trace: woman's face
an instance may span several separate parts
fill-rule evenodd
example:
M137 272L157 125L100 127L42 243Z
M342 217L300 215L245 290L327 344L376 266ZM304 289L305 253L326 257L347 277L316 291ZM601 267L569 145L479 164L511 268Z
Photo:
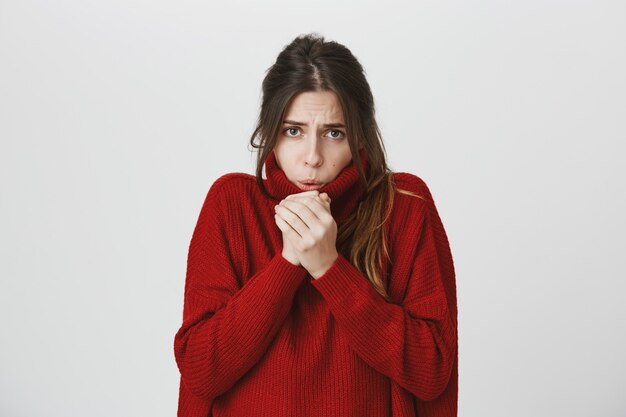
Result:
M351 161L352 157L347 138L342 109L335 93L330 91L301 92L293 99L286 112L274 150L277 165L283 170L288 180L304 191L316 189L334 180L338 175ZM317 183L313 185L305 186L306 181Z

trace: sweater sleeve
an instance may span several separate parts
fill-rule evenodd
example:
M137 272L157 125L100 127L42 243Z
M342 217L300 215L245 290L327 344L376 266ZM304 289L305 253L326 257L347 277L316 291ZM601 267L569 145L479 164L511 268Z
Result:
M454 272L447 238L434 204L429 201L419 224L414 225L419 236L406 293L401 305L388 302L377 292L367 278L341 254L327 272L312 282L326 300L340 328L348 334L351 346L360 357L373 368L390 378L421 400L428 401L437 398L447 386L457 354L456 296Z
M308 273L304 268L291 264L278 252L266 265L247 280L237 277L232 264L233 260L227 243L230 232L220 205L219 186L222 182L218 180L210 189L200 213L189 247L184 297L183 321L174 338L174 354L185 389L201 399L208 401L223 393L233 386L263 355L288 313L296 290Z

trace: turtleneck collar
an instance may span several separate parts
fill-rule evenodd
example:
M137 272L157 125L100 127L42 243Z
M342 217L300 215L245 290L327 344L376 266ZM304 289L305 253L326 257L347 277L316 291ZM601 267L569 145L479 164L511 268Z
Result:
M345 220L356 207L365 191L365 185L361 183L355 163L351 163L342 170L334 180L324 185L318 189L319 193L327 193L331 200L331 213L338 225ZM289 181L284 172L277 164L274 152L270 152L265 163L265 170L267 179L264 179L264 184L269 193L282 199L291 194L296 194L304 192L298 187ZM369 169L369 162L365 147L359 150L360 161L367 176Z

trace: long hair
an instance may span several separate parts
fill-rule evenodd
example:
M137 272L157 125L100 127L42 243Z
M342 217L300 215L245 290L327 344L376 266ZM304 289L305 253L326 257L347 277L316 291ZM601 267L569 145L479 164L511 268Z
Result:
M343 112L350 149L361 181L366 185L364 197L356 209L339 228L337 234L337 248L360 272L365 274L378 293L389 302L389 297L382 279L383 257L391 262L385 234L385 225L391 215L395 191L421 198L422 197L396 187L386 161L386 154L381 133L375 119L374 100L362 66L346 47L334 41L325 41L322 36L312 33L297 37L281 51L273 65L267 70L262 85L262 103L256 127L250 138L250 145L258 150L256 172L256 180L263 194L270 198L274 198L263 185L262 168L268 156L273 150L277 141L285 111L292 100L298 93L313 91L332 91L337 95ZM362 144L368 155L370 169L367 178L360 162L358 150Z

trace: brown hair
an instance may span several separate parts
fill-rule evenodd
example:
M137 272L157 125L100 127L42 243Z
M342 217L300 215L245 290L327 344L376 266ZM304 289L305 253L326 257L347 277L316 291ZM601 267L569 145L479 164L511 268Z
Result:
M297 37L281 51L275 62L267 71L262 84L262 103L256 127L250 138L250 145L258 150L256 173L256 180L263 194L270 198L274 198L263 185L262 169L266 159L276 144L285 111L293 98L300 93L310 91L331 91L336 94L342 107L352 159L357 168L361 180L365 186L365 195L358 207L339 228L337 234L337 248L360 272L365 274L378 293L389 302L389 297L382 281L381 272L384 256L390 260L384 227L391 213L395 191L421 197L406 190L399 189L395 186L392 174L387 165L382 136L375 119L374 100L362 66L346 47L334 41L325 41L322 36L312 33ZM360 145L364 146L370 166L368 178L361 166L358 151ZM254 143L258 137L260 144Z

